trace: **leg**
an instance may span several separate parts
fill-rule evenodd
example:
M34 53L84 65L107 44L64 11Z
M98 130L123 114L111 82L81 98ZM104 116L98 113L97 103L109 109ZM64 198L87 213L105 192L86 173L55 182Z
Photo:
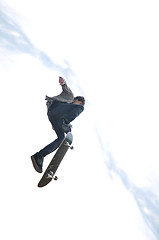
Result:
M38 154L40 158L43 157L44 157L49 154L56 150L58 148L65 136L64 132L60 126L58 126L60 125L56 123L52 123L54 129L56 133L58 138L54 141L48 145L38 152Z
M58 138L54 141L35 154L31 156L31 159L34 167L37 172L41 173L43 171L42 169L43 165L44 157L52 152L58 148L65 136L65 132L62 128L61 125L61 121L57 120L58 121L53 120L53 121L49 118L50 121L56 133Z

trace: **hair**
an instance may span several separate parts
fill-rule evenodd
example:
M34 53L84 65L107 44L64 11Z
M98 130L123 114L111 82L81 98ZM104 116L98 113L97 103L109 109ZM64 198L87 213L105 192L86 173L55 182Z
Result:
M83 96L78 96L74 98L74 101L79 100L77 101L81 101L83 106L85 105L85 100Z

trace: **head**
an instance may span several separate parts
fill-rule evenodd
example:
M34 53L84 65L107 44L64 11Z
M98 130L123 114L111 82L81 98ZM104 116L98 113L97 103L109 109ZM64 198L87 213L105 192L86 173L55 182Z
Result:
M84 97L80 96L78 96L74 98L74 102L72 103L82 105L84 106L85 105L85 101Z

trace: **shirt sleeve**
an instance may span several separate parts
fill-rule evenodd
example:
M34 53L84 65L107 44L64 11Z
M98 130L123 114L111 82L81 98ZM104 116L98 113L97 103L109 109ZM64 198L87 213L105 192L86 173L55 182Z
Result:
M47 97L47 99L46 99L47 101L46 103L48 110L49 108L55 100L56 101L61 102L72 103L74 100L74 95L70 88L68 87L66 83L63 85L62 86L62 91L59 95L52 97Z
M68 87L66 83L63 85L62 86L62 91L59 95L55 96L52 98L51 99L56 101L63 102L72 103L74 100L74 95L70 88Z

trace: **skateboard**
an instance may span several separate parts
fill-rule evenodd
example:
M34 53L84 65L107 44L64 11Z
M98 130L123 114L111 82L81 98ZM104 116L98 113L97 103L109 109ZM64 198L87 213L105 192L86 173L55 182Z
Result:
M41 179L38 184L38 187L43 187L47 185L52 179L56 180L58 179L56 175L55 177L55 174L61 162L69 148L73 149L73 147L71 146L73 139L72 133L70 132L68 132L66 136L60 145L54 156L51 161L44 173Z

